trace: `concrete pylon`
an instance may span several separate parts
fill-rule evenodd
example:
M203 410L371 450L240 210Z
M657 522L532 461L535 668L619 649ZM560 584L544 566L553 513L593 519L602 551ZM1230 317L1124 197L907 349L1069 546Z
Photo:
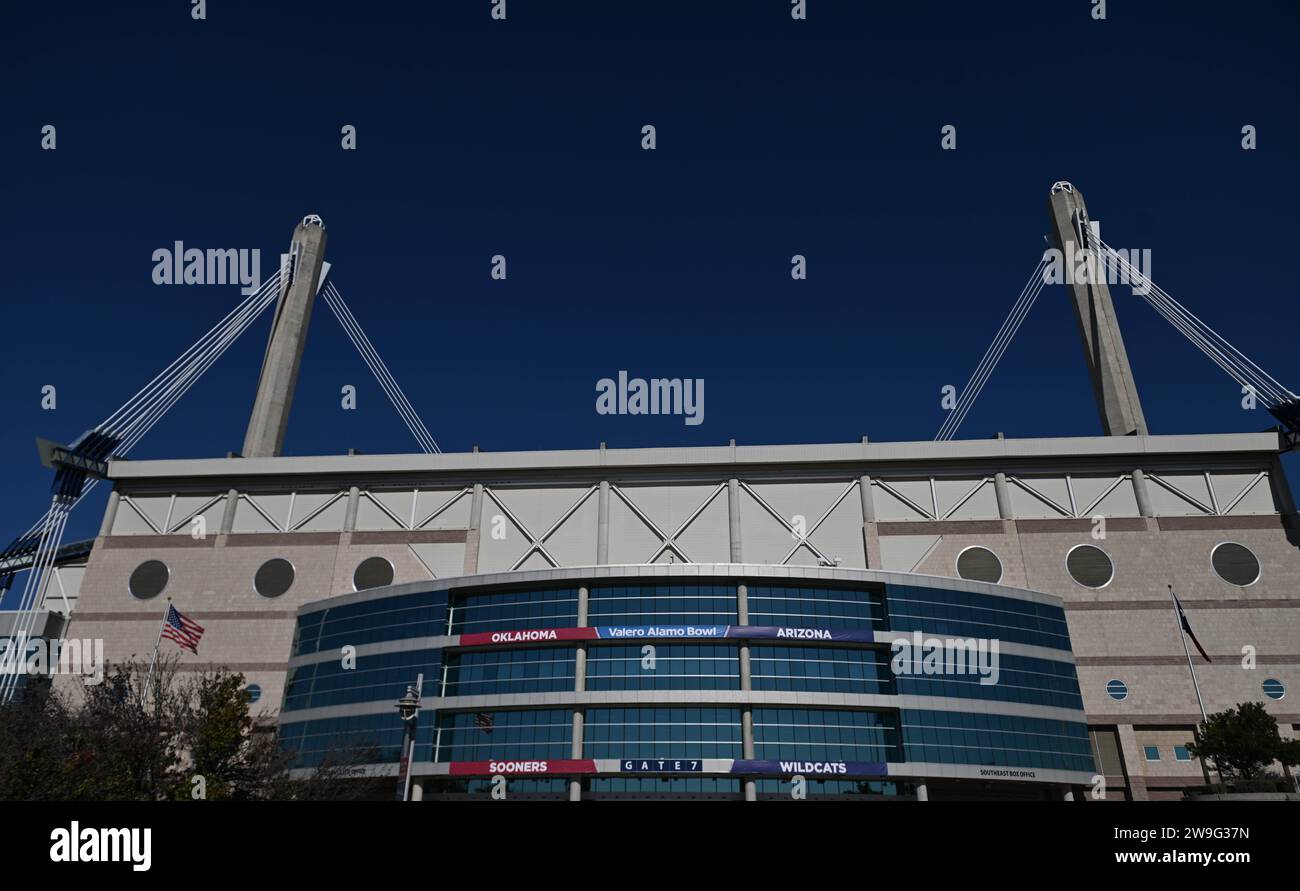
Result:
M1147 427L1108 287L1099 262L1094 258L1088 268L1092 275L1077 276L1087 246L1089 219L1082 194L1068 182L1058 182L1052 188L1049 205L1056 247L1061 250L1066 284L1070 288L1085 355L1103 428L1105 435L1147 435Z
M289 257L289 265L285 270L267 347L242 452L243 457L269 457L281 454L312 310L322 271L326 241L324 224L317 215L307 216L295 229Z

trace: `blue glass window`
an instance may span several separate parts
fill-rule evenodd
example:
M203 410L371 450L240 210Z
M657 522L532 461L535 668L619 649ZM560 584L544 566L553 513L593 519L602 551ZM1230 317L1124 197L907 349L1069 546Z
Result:
M1158 746L1144 746L1143 748L1145 760L1150 762L1161 761Z
M572 711L565 709L541 709L537 710L498 710L494 711L438 713L435 761L481 761L497 759L568 759L572 752Z
M587 710L584 728L584 755L589 758L741 758L740 710L735 708L689 707L646 707L642 708L591 708Z
M891 712L857 711L821 709L755 708L753 712L755 743L755 757L760 760L787 760L800 759L826 761L881 762L899 759L899 737L896 714Z
M953 697L1013 702L1083 710L1075 666L1066 662L1003 654L999 653L997 683L983 684L978 674L898 675L897 688L900 694Z
M443 695L450 697L456 696L573 691L575 683L575 650L571 647L551 647L472 651L448 654L446 658L446 682Z
M604 777L592 778L589 783L589 791L593 794L632 796L643 795L663 796L678 795L714 795L726 798L739 798L741 794L740 779L721 777L699 777L665 776L661 777Z
M753 625L858 630L882 629L887 627L883 593L879 589L836 588L758 583L747 585L749 614L749 623Z
M932 589L915 586L889 585L886 592L890 629L897 632L921 631L932 634L999 639L1064 650L1070 650L1069 636L1063 609L1056 606L1012 598L946 589Z
M384 598L332 607L300 616L295 631L293 655L301 655L325 650L407 638L446 635L447 592L435 591Z
M1094 771L1094 765L1086 724L1082 722L992 714L985 712L947 712L923 710L902 710L902 726L905 751L908 762L919 762L1087 771Z
M450 634L497 631L546 628L574 627L577 623L578 592L576 586L563 588L518 590L460 594L453 595L450 611Z
M1128 696L1129 691L1124 681L1117 679L1113 679L1107 682L1106 688L1107 694L1113 699L1119 701L1125 700Z
M588 625L635 625L661 623L708 625L737 624L737 594L735 585L690 584L686 583L648 583L628 585L597 586L590 589Z
M361 763L395 763L400 758L404 728L394 709L391 713L351 716L284 723L280 725L281 747L296 754L296 763L300 766L317 766L330 759L342 764ZM416 727L416 761L430 760L433 723L426 720Z
M291 668L286 681L284 708L286 712L319 707L371 701L396 702L422 672L424 676L422 696L435 697L439 695L442 670L442 649L428 649L357 656L353 668L344 668L342 660L333 660Z
M756 690L790 692L817 692L891 695L895 692L894 677L889 666L889 652L883 649L750 645L752 688Z
M804 788L808 799L825 798L849 798L869 796L897 796L901 794L915 794L908 788L900 790L898 782L890 781L847 779L822 779L808 776ZM791 795L791 782L787 779L775 779L765 778L756 780L756 789L760 797L778 799L789 799Z
M653 669L644 668L643 645L590 646L587 657L586 688L593 691L620 690L740 690L739 651L733 644L723 643L677 644L676 643L650 643L654 648Z
M1267 697L1274 700L1281 700L1285 695L1285 689L1283 684L1277 679L1269 678L1264 681L1262 685L1262 690Z
M1173 747L1176 761L1185 762L1193 760L1191 754L1187 747L1183 745L1176 745Z

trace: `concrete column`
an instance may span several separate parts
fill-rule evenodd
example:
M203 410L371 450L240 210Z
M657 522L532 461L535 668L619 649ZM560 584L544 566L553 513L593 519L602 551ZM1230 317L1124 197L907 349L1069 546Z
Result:
M579 586L578 591L577 616L577 623L578 627L586 627L588 624L589 602L589 589L585 586Z
M1116 728L1121 756L1124 762L1125 773L1129 786L1130 800L1137 801L1149 800L1146 784L1146 765L1137 741L1133 725L1120 725Z
M735 563L743 562L742 557L739 490L738 479L733 478L728 481L728 497L730 548L730 562Z
M1140 516L1150 518L1155 516L1150 499L1149 493L1143 470L1135 468L1132 472L1132 481L1135 497L1138 505Z
M739 660L741 691L751 691L751 676L749 644L742 639L739 648ZM747 594L747 586L742 584L737 586L737 616L739 625L750 625Z
M110 492L105 511L99 532L99 537L107 536L111 534L117 511L120 501L120 495L115 489Z
M481 520L484 491L484 486L480 483L475 483L473 487L469 523L470 530L479 530L481 527Z
M999 471L994 474L995 494L1000 518L1004 520L1014 519L1014 513L1012 507L1006 474Z
M475 483L473 487L467 533L463 571L466 575L477 573L481 528L481 520L484 497L483 487L482 483Z
M308 217L295 228L290 252L293 262L290 281L282 283L242 453L245 458L277 456L281 454L314 301L319 287L327 238L324 227L316 217L313 223Z
M1293 494L1286 477L1280 457L1274 456L1272 460L1272 465L1270 469L1269 478L1275 501L1281 513L1286 516L1296 516L1297 510Z
M579 709L574 711L573 720L573 742L570 756L575 760L583 758L584 712ZM569 781L569 801L581 801L581 780L574 778Z
M609 481L602 480L599 485L598 496L598 531L596 564L605 565L609 563L608 553L609 549L609 522L610 490Z
M419 778L413 778L411 784L411 801L423 801L423 780Z
M358 487L352 486L349 490L344 523L343 531L348 532L355 532L359 508L359 502L360 492Z
M573 692L578 693L586 692L586 644L578 644L573 657ZM585 716L585 711L581 709L573 709L573 758L582 758L582 722ZM588 590L585 586L577 589L577 619L578 627L586 626L586 610L588 610ZM570 779L569 784L569 801L582 801L582 779Z
M239 501L239 494L237 490L233 488L228 491L224 507L220 530L220 534L224 535L228 535L232 533Z
M1073 305L1103 430L1106 435L1147 435L1147 427L1111 298L1099 261L1093 255L1085 276L1078 275L1092 243L1088 212L1081 192L1066 183L1054 187L1049 199L1049 209L1056 247L1062 251L1066 283L1073 297Z
M920 782L916 784L916 796L918 801L928 801L928 785L924 782Z
M742 712L742 757L747 760L753 760L755 750L751 707L746 706ZM754 779L748 777L744 782L744 800L749 801L756 801L756 783Z
M861 475L859 482L859 490L863 524L862 530L864 550L865 566L869 568L876 568L881 567L880 544L877 519L875 510L871 479L870 475Z

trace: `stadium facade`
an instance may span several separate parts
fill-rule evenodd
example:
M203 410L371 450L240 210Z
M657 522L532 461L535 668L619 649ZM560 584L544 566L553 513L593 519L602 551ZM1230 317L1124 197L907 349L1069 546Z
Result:
M1207 710L1263 700L1290 734L1300 717L1289 705L1300 676L1300 563L1293 538L1294 511L1277 456L1275 433L1190 437L1176 436L390 456L286 457L114 462L113 493L85 573L69 634L106 640L109 660L150 653L165 597L206 626L201 658L184 654L184 664L220 663L244 673L308 761L329 746L364 739L381 748L383 769L396 771L397 698L424 674L414 774L427 796L484 793L495 762L530 776L510 779L512 792L567 796L573 779L582 795L687 794L779 794L790 786L784 762L806 763L809 794L968 796L1062 795L1104 776L1109 799L1173 796L1204 778L1182 749L1200 715L1168 589L1173 586L1211 660L1192 656ZM903 676L890 671L891 641L913 635L1000 641L1000 678ZM853 776L811 779L817 770L854 770ZM344 647L355 647L355 669L342 669ZM642 668L645 644L654 646L653 668ZM1255 652L1254 669L1243 668L1244 647Z
M255 708L274 716L305 769L361 745L374 772L397 775L404 723L393 706L419 677L421 702L409 772L412 796L426 800L476 796L777 798L1005 798L1141 799L1175 797L1206 778L1185 747L1203 713L1262 700L1289 738L1297 733L1300 678L1300 520L1278 456L1291 444L1284 433L1149 435L1104 278L1069 283L1105 436L1077 438L628 449L448 454L287 457L280 454L312 303L326 274L324 224L311 217L296 229L242 457L186 460L108 460L100 471L113 485L99 533L82 566L61 565L43 604L68 615L35 623L75 638L104 640L107 659L149 658L167 600L206 627L200 656L181 655L182 671L219 663L247 676ZM1058 182L1049 201L1057 245L1090 244L1082 195ZM1176 592L1198 647L1193 654L1173 605Z

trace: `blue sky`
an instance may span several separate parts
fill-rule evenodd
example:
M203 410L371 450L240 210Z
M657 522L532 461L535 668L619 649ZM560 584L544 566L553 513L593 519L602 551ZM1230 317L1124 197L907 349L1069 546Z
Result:
M721 0L700 4L509 1L506 22L492 21L489 0L292 5L213 0L206 21L192 21L185 1L130 4L66 3L6 8L1 40L4 320L1 463L7 538L26 528L48 505L49 473L38 465L34 437L69 440L107 416L241 299L236 286L155 286L152 253L181 239L189 248L259 248L269 269L306 212L325 218L335 281L444 451L665 445L931 439L942 422L940 387L964 384L1043 249L1050 184L1073 180L1113 246L1151 249L1153 278L1286 385L1300 386L1292 264L1297 186L1300 7L1293 3L1110 2L1106 21L1093 21L1090 1L878 4L809 0L807 21L791 21L786 0ZM1065 289L1046 290L958 435L963 437L1093 435L1101 432ZM292 454L413 451L415 444L324 306L317 306L285 449ZM1255 431L1275 423L1264 411L1242 411L1238 387L1136 297L1113 291L1152 433ZM269 324L269 312L131 455L135 457L208 457L240 449ZM705 422L596 414L596 381L618 373L706 380ZM82 507L67 539L95 533L101 499ZM507 256L508 279L489 278L491 255ZM358 387L358 410L341 410L340 387ZM942 125L957 126L957 151L940 150ZM808 257L807 281L789 277L794 253ZM657 127L658 149L641 151L641 126ZM340 149L342 125L357 127L357 151ZM1242 125L1257 127L1258 150L1241 150ZM41 387L57 386L57 411L41 410ZM57 126L57 150L40 150L43 125Z

